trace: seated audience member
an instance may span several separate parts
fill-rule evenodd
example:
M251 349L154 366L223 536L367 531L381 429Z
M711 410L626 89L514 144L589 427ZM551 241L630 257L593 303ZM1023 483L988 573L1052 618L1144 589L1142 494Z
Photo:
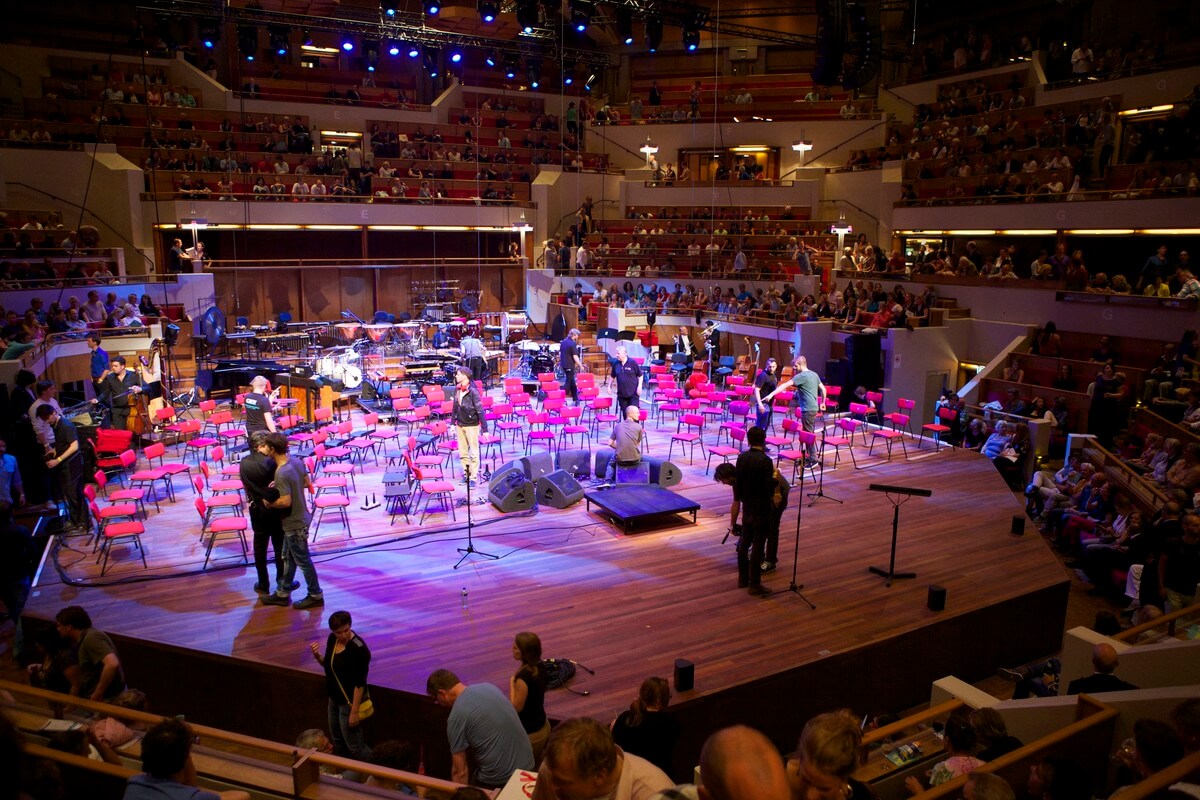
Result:
M333 754L335 750L333 742L323 730L316 728L304 730L297 738L295 744L297 748L306 751L313 751L325 754ZM319 768L320 774L335 777L346 777L351 780L351 776L344 776L343 771L321 762ZM355 773L353 777L358 777Z
M615 743L609 730L594 720L587 718L573 718L560 723L551 734L533 793L533 800L576 800L614 796L643 800L672 786L672 781L657 767L636 755L623 752Z
M1123 747L1112 756L1126 770L1117 772L1128 776L1128 782L1113 793L1112 798L1119 797L1122 791L1133 783L1146 779L1179 761L1185 753L1183 744L1177 732L1170 724L1156 719L1140 718L1133 725L1134 747L1131 751ZM1191 792L1170 791L1165 795L1154 795L1170 797L1195 797ZM1170 787L1177 790L1177 786Z
M1182 536L1169 539L1164 543L1158 566L1159 595L1167 603L1163 610L1167 612L1177 611L1194 603L1196 587L1200 580L1200 517L1189 513L1182 519Z
M1012 440L1012 436L1009 430L1009 424L1002 421L996 423L994 431L986 440L983 444L981 450L982 454L990 460L992 460L1000 456L1002 452L1008 448Z
M1003 370L1003 380L1018 383L1024 383L1025 374L1020 359L1014 358L1008 367Z
M978 451L982 449L989 438L985 423L982 419L976 418L970 420L964 433L962 440L962 446L967 449Z
M1104 692L1132 690L1138 687L1117 678L1113 673L1119 665L1119 659L1116 651L1110 644L1102 643L1093 646L1092 664L1095 671L1092 675L1070 681L1065 694L1072 695L1084 693L1093 694Z
M1041 800L1088 800L1092 797L1091 786L1092 782L1087 773L1075 763L1063 757L1049 756L1030 767L1027 789L1027 796Z
M1024 466L1030 452L1031 446L1027 425L1020 424L1011 426L1011 434L1009 442L992 461L1012 491L1020 491L1024 482Z
M967 782L963 785L962 800L1015 800L1015 792L1005 779L996 774L977 771L969 773Z
M249 800L249 793L242 791L213 792L196 788L197 771L191 757L193 737L191 729L181 720L168 719L150 729L142 740L141 753L144 772L130 778L124 796L124 800L161 800L165 797L195 800Z
M762 733L748 727L739 725L719 730L708 738L702 748L700 756L700 769L704 783L696 789L699 800L791 800L790 785L777 749Z
M998 711L990 707L981 707L970 712L969 720L976 733L977 739L981 749L978 754L979 759L985 762L993 760L1022 746L1022 742L1008 733L1004 719Z
M670 698L670 689L666 679L659 677L650 677L643 682L630 708L618 715L612 726L613 741L626 752L643 757L665 772L670 773L672 753L679 734L679 723L667 710Z
M862 736L859 722L848 709L818 715L807 722L800 736L796 750L786 758L786 772L793 800L806 800L813 797L828 797L843 800L872 800L875 796L871 788L851 777L858 767Z
M961 775L965 775L985 763L970 754L974 749L976 742L976 734L965 715L951 715L946 722L943 741L947 757L934 765L929 777L929 787L937 786ZM906 788L914 795L923 792L925 788L916 776L909 776L905 782Z
M416 773L420 766L419 750L412 743L404 740L391 739L377 744L371 748L371 763L375 765L406 772ZM372 776L367 779L367 785L383 787L405 796L423 796L418 788L400 781L390 781Z

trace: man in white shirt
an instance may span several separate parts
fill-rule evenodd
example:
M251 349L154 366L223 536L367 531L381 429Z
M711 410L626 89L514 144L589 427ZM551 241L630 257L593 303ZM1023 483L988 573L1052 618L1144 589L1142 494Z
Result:
M576 253L576 268L581 272L586 273L592 268L592 255L587 247L586 240L578 246Z
M1075 76L1084 76L1090 74L1093 70L1093 53L1086 40L1081 42L1079 47L1073 51L1071 57L1072 71Z

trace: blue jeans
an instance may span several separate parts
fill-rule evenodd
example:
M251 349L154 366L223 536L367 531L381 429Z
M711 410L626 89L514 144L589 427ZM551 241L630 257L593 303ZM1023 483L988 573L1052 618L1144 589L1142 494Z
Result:
M284 530L282 557L283 566L281 579L275 594L286 597L291 593L288 588L292 584L298 566L306 581L308 595L321 597L322 591L319 585L317 574L308 549L307 529L301 530Z
M337 754L362 761L368 761L371 757L372 753L371 749L365 742L362 723L355 727L350 726L349 719L351 706L329 699L327 709L327 718L330 736Z
M765 411L758 411L757 406L752 406L755 412L756 426L760 428L765 432L769 432L772 418L773 410L772 406L767 405Z

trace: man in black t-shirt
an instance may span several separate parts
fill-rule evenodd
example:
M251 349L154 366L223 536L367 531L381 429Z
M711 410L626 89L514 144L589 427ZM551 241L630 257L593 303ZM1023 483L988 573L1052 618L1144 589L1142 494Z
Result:
M615 392L618 404L618 415L621 419L625 418L627 408L631 405L640 407L641 379L642 375L640 366L628 356L627 348L622 344L617 346L615 350L616 358L611 363L611 374L615 381Z
M766 431L770 429L772 418L772 407L769 402L764 402L764 398L774 393L777 386L777 380L775 376L778 362L773 358L769 358L763 370L759 371L754 380L756 425Z
M750 595L763 596L771 594L771 590L761 585L761 576L765 545L772 527L777 531L778 521L774 499L777 484L773 462L764 450L766 434L762 428L754 426L747 433L748 450L739 455L733 478L733 502L731 508L731 526L736 532L740 514L742 521L737 548L738 588L749 588ZM728 470L721 470L720 480L728 474Z
M577 372L584 369L579 355L577 342L581 332L576 328L572 328L560 344L560 365L564 375L565 387L573 402L578 402L578 393L575 376Z
M266 378L262 376L255 376L250 383L252 392L245 395L243 402L245 414L245 425L248 436L257 432L275 432L276 428L269 396L267 392L269 384Z
M253 533L254 555L258 580L253 587L258 594L270 594L272 589L266 566L266 550L269 542L274 557L276 588L282 579L282 563L283 539L282 516L279 511L268 507L267 502L278 500L279 492L272 487L276 468L276 463L266 442L267 435L265 431L259 430L249 434L250 453L239 462L239 474L249 502L249 517Z
M58 486L59 494L66 502L69 520L68 527L77 532L86 532L88 525L88 511L83 499L83 464L77 432L73 424L66 420L55 407L47 404L38 407L37 415L53 429L55 456L46 463Z

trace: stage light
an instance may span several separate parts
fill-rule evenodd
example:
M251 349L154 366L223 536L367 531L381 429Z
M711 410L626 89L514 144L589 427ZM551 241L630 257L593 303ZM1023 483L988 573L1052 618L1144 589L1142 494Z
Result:
M541 72L542 64L541 60L536 58L526 58L526 76L531 88L536 89L540 87Z
M505 77L508 79L514 79L516 75L519 64L519 58L514 54L506 54L504 57L504 65Z
M240 26L237 31L238 43L238 47L240 54L248 61L253 61L256 55L258 34L257 28L250 26Z
M661 44L663 33L663 25L661 17L655 16L651 16L645 20L645 36L648 50L653 53L656 52Z
M394 41L389 43L387 53L394 57L400 55L401 49L399 43Z
M302 42L304 46L312 46L314 41L310 32L306 29L303 29L301 35Z
M682 42L686 51L693 52L698 49L700 41L700 35L699 30L691 27L684 27L682 31Z
M218 24L210 22L201 23L199 30L202 43L206 49L215 49L216 43L220 40L221 30Z
M462 62L463 58L462 52L457 49L451 51L449 59L451 63L456 64Z
M393 0L381 0L381 8L387 17L394 17L397 10L397 3Z
M415 59L421 56L421 52L417 45L411 44L408 48L407 54L410 59Z
M621 6L615 9L615 14L617 34L617 38L626 46L633 44L634 40L632 21L632 9L626 6Z
M591 73L586 80L584 86L584 90L589 92L592 91L593 85L597 77L595 73Z
M365 62L369 72L374 72L378 65L380 50L380 44L379 40L374 40L362 39L361 45Z
M423 55L423 66L431 78L436 78L439 74L439 51L427 48Z
M499 57L495 50L488 50L485 56L485 63L490 67L494 67L497 65Z
M498 3L494 0L478 0L477 8L481 21L486 24L494 23L499 13L499 8Z
M564 86L568 86L573 84L575 79L575 74L577 65L575 59L563 59L562 64L562 81Z
M284 26L268 26L269 41L271 49L279 56L286 56L290 50L289 39L289 29Z
M589 0L569 0L569 4L571 15L571 26L576 32L581 33L587 30L590 24L591 17L594 7Z
M341 44L341 49L346 52L350 52L353 51L355 46L352 40L348 38L344 38Z
M530 33L540 24L540 12L537 0L517 0L516 5L516 15L518 23L524 33Z
M430 16L436 16L439 12L441 7L439 2L435 0L428 0L425 4L425 13Z

